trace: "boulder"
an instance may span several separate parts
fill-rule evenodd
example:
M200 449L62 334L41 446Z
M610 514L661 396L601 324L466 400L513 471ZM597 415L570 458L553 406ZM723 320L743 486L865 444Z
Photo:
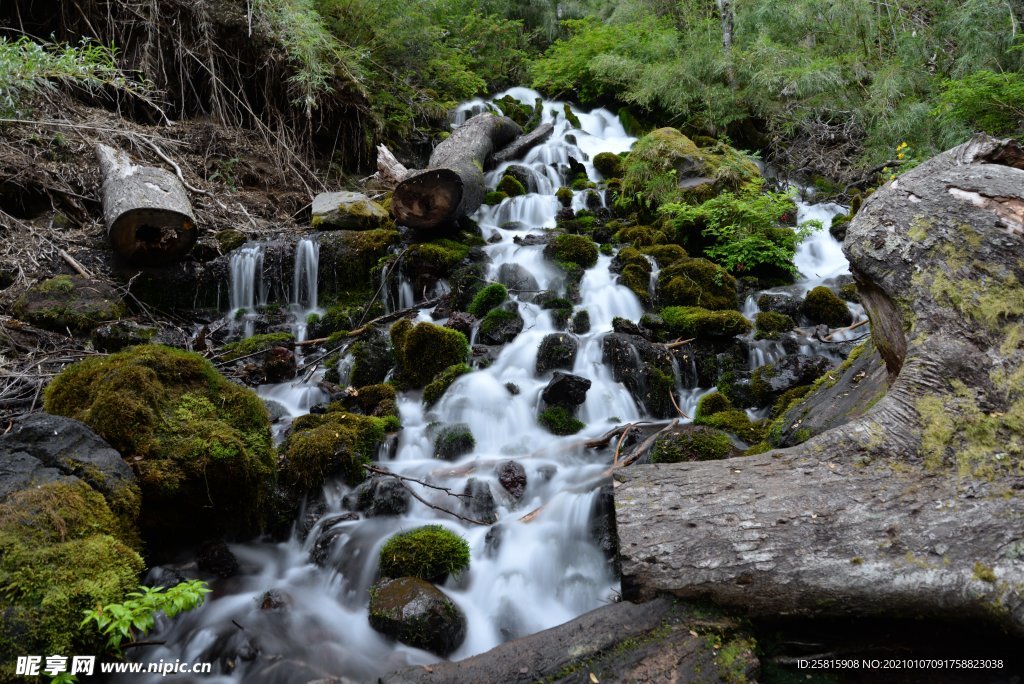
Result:
M297 361L293 351L285 347L276 346L268 350L263 356L262 371L266 383L282 383L295 378L297 370Z
M463 493L462 503L465 516L490 525L497 522L497 506L489 484L485 481L472 477L467 480Z
M555 369L562 369L571 370L575 362L579 344L577 338L571 334L561 333L553 333L544 337L539 345L536 363L536 373L540 375Z
M313 227L322 230L348 229L353 230L364 230L384 227L389 221L389 214L381 205L361 193L346 191L317 194L313 200L311 210L311 220Z
M446 460L454 460L473 451L476 443L468 424L464 423L457 423L442 427L437 433L434 439L434 457Z
M62 333L82 334L87 333L103 322L118 319L126 314L127 310L119 292L107 282L78 276L60 275L37 284L30 288L14 305L14 313L27 322L38 327Z
M786 356L777 361L757 368L751 375L751 388L759 405L766 405L771 403L787 391L802 385L808 385L826 373L833 365L831 360L826 357L817 355L811 356L797 354Z
M605 336L602 345L602 361L612 368L614 381L623 383L637 402L644 406L651 415L658 418L674 417L676 413L669 395L674 387L671 353L662 346L653 345L642 337L620 333L613 333Z
M541 397L546 404L561 406L570 410L574 409L585 401L587 392L590 388L592 383L589 379L559 371L555 371L551 380L542 392Z
M514 302L508 302L503 306L491 309L481 321L478 332L478 339L480 343L491 345L501 345L510 343L517 337L524 327L524 321L518 310L518 305Z
M517 294L522 301L532 301L536 294L540 289L537 279L523 266L513 263L505 263L500 266L497 275L497 281L506 287L509 292Z
M441 657L447 657L461 645L466 636L466 618L460 609L440 590L424 580L409 577L381 581L372 587L369 609L369 622L374 629L407 645L429 651Z
M398 479L389 477L372 477L343 497L342 504L350 510L362 512L366 517L393 516L403 515L408 511L411 500L409 492Z
M121 320L98 326L92 332L90 337L96 350L106 353L115 353L131 346L150 343L157 337L158 331L155 327L141 325L131 320Z
M519 463L515 461L510 460L502 463L497 467L497 475L500 484L511 496L516 501L520 500L525 492L528 484L525 468Z
M759 296L756 303L759 309L766 312L772 312L785 315L794 319L800 314L801 302L797 297L784 293L764 293Z

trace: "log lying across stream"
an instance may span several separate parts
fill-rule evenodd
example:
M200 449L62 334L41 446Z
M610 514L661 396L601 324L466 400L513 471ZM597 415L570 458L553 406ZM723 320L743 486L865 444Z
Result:
M484 170L490 156L520 135L521 128L509 118L489 113L484 113L473 117L454 130L451 135L434 149L426 169L404 172L402 179L395 188L392 200L392 210L398 222L411 228L426 229L451 223L479 208L485 195Z
M636 466L617 471L615 495L625 599L647 599L666 592L685 597L704 596L756 616L829 616L938 617L992 621L1024 637L1024 259L1024 150L1014 142L979 137L918 167L871 195L852 222L844 245L872 324L872 335L892 378L890 391L863 415L795 447L726 461Z

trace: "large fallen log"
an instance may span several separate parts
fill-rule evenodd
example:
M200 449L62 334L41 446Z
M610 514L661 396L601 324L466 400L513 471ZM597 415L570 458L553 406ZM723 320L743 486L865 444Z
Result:
M529 133L521 135L493 155L492 162L495 166L505 162L521 159L529 151L546 140L552 135L554 128L553 123L547 123L539 126Z
M159 168L134 165L126 153L99 143L95 150L103 178L102 193L104 216L109 242L118 256L129 263L151 265L172 263L188 253L197 240L198 232L196 221L187 193L181 182L174 174Z
M475 211L482 203L485 192L483 171L491 155L521 134L521 128L509 118L489 113L484 113L473 117L454 130L450 136L435 148L430 158L427 169L407 172L394 190L392 201L392 210L398 223L417 229L426 229L452 223L457 219Z
M615 495L625 598L641 600L665 591L681 596L705 596L760 616L934 616L991 621L1024 636L1024 260L1024 151L1017 143L980 137L924 163L873 194L853 220L844 245L871 321L872 335L892 378L889 392L865 414L795 447L740 459L627 468L617 471Z

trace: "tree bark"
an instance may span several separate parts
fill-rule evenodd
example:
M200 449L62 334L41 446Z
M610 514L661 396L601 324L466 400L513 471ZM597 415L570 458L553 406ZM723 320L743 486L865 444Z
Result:
M539 126L529 133L521 135L493 155L492 161L494 166L506 162L520 159L533 148L547 140L552 135L554 128L553 123L546 123Z
M398 222L412 228L427 229L449 224L479 208L482 203L485 191L483 170L494 152L500 149L521 133L520 127L509 118L488 113L484 113L473 117L453 131L451 135L436 147L425 170L412 171L396 186L392 199L392 210Z
M665 590L680 596L706 596L754 615L935 617L988 619L1024 636L1024 360L1024 188L1024 152L1015 142L979 137L919 166L873 194L852 222L844 245L872 324L872 336L892 379L888 393L863 415L795 447L741 459L628 468L617 472L616 505L625 598L647 598Z
M103 178L102 188L104 216L109 240L116 254L129 263L144 265L167 264L178 260L192 248L198 238L198 227L187 193L181 182L174 174L158 168L134 165L126 153L99 143L95 150Z

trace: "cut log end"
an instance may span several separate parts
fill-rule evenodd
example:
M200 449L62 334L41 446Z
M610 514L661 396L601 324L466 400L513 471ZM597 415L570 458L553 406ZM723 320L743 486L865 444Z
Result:
M392 210L398 223L413 228L428 228L454 221L463 196L463 182L460 176L452 170L442 168L422 171L404 180L396 187L392 199Z
M168 263L176 260L188 253L197 241L198 232L191 217L177 212L161 209L134 209L120 215L110 228L109 235L112 247L119 256L130 262L143 265Z

